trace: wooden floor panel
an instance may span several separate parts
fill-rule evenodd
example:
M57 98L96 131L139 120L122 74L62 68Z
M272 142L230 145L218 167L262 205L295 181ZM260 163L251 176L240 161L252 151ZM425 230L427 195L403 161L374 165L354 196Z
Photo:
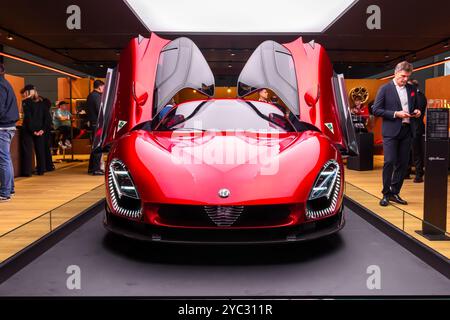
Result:
M58 169L43 176L34 176L26 178L17 178L15 184L16 194L10 202L0 203L0 262L4 260L40 238L49 232L72 218L104 197L104 177L87 175L88 162L79 162L55 164Z

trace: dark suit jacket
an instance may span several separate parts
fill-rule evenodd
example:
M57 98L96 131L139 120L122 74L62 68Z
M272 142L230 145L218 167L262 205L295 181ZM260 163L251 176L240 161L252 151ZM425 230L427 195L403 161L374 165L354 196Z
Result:
M98 116L100 110L101 98L102 94L94 90L88 95L87 100L87 113L88 113L87 117L91 124L92 126L92 124L97 122Z
M16 123L19 118L19 114L18 110L16 97L12 87L6 79L2 76L0 76L0 127L15 127Z
M427 99L425 95L421 91L417 90L416 93L416 102L417 110L418 108L421 112L421 116L418 118L411 118L412 129L413 137L421 137L425 132L424 117L426 113Z
M23 128L28 131L32 134L33 132L43 130L46 132L50 126L49 121L51 120L48 116L48 104L46 100L36 102L29 98L22 101L22 106L24 115L23 122Z
M398 135L400 131L402 123L402 118L394 118L394 113L397 111L402 111L401 101L394 84L393 81L390 81L381 87L378 92L372 109L375 116L383 117L382 132L383 137L394 137ZM408 84L406 86L408 99L409 111L411 114L416 107L416 91L414 87ZM415 121L411 118L411 125Z

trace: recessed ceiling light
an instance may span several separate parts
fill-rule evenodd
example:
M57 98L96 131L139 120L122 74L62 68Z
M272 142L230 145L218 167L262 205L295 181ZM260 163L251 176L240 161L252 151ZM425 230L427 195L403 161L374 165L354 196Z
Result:
M228 68L232 68L232 65L230 64L228 64Z
M7 40L13 40L14 39L13 36L12 36L9 34L8 33Z
M317 0L313 1L307 0L277 0L275 8L274 0L259 0L257 4L258 8L272 8L269 18L254 13L256 3L252 1L228 0L226 6L221 6L219 11L214 2L203 2L200 9L190 1L182 0L151 0L124 0L135 14L150 31L159 32L253 32L304 32L316 33L323 32L336 21L359 0Z
M237 54L233 53L230 53L231 56L235 56Z

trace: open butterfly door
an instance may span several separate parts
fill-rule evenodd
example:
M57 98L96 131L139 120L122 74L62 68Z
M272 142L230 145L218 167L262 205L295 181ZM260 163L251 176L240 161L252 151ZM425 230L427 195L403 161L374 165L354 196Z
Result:
M92 148L95 150L102 149L102 142L105 141L106 136L107 132L106 124L110 123L112 114L114 100L115 98L117 86L117 70L115 67L114 69L108 68L107 73L105 80L105 85L101 100L100 109L97 122L97 128L93 138Z
M345 86L342 77L334 75L332 65L323 47L313 42L305 44L299 38L294 41L283 45L273 41L266 41L259 45L250 57L238 78L238 97L244 97L263 88L272 90L300 120L314 125L330 138L330 139L343 154L352 155L357 153L356 137L349 113L347 98L345 94Z
M346 91L344 76L341 74L334 74L332 80L332 84L335 101L334 107L336 111L334 111L338 114L339 122L343 136L343 141L345 144L341 145L341 150L344 154L351 155L357 155L359 151L356 139L356 135L351 117L349 104L348 101L347 89Z
M123 50L117 68L108 70L98 123L98 129L95 135L93 147L105 150L113 142L131 130L137 125L150 120L166 105L170 102L171 98L184 88L191 88L208 96L214 96L214 79L211 69L197 46L188 38L178 38L172 41L161 38L152 32L150 38L139 37L132 39L127 47Z
M203 94L212 97L214 94L215 83L213 74L205 58L193 41L185 37L181 37L172 41L163 48L160 55L158 63L155 87L155 97L154 110L156 114L164 108L170 101L173 96L183 89L188 88L194 89Z

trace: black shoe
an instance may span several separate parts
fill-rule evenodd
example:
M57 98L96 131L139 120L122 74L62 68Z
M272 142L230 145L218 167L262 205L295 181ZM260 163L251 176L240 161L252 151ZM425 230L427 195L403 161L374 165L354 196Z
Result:
M91 174L95 176L100 176L105 174L104 171L100 170L96 170L98 171L95 171Z
M403 200L398 194L394 194L389 197L389 200L399 204L406 205L408 204L407 201Z
M416 176L413 182L416 183L422 183L424 181L422 177L419 176L419 177Z
M42 176L43 174L44 176L44 172L37 172L36 175Z
M382 199L381 199L379 203L381 207L382 206L388 206L389 204L389 196L385 195L384 195Z
M2 202L6 202L11 200L11 197L6 197L0 196L0 204Z

